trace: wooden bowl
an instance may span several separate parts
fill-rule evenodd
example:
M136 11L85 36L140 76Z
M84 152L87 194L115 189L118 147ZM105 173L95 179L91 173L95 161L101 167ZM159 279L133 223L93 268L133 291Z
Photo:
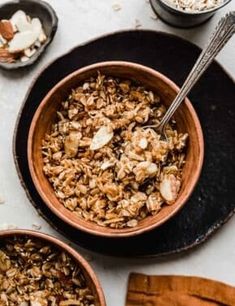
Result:
M46 242L67 253L74 259L81 269L86 280L87 284L91 290L95 298L95 305L100 306L106 306L105 298L100 283L91 267L85 259L76 251L65 243L56 238L46 234L41 233L36 231L20 229L14 230L0 230L0 244L3 239L8 238L27 236L26 237L39 239Z
M37 17L41 20L47 39L46 41L29 60L25 62L17 61L13 63L4 63L0 62L0 67L7 70L12 70L32 65L37 61L46 50L53 40L57 30L58 24L58 18L56 13L52 7L46 2L42 0L14 0L16 1L7 2L1 5L0 6L0 19L9 19L15 12L22 9L25 13L31 17Z
M148 217L140 221L137 226L133 228L115 229L100 226L92 222L80 218L64 207L57 198L50 183L43 172L43 159L41 151L41 144L46 132L50 131L51 125L56 119L56 112L61 102L66 99L72 89L85 80L90 77L96 75L98 70L103 74L139 81L147 88L157 92L166 106L171 104L179 89L173 82L163 75L156 71L147 67L138 64L127 62L118 62L115 61L99 63L80 69L69 75L57 84L46 96L40 104L35 114L31 123L28 139L28 162L31 175L36 188L45 203L57 216L70 225L76 228L96 235L110 237L128 237L143 233L163 224L179 211L187 201L194 189L199 178L203 162L204 152L204 146L203 135L199 120L195 111L188 99L180 106L175 115L178 130L189 134L189 139L186 157L186 163L183 170L182 186L176 202L171 206L165 205L157 215Z

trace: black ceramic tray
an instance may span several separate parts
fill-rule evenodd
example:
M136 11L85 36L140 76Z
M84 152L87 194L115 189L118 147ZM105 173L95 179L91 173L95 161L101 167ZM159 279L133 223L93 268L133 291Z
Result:
M140 63L151 67L161 72L181 86L184 80L200 52L199 48L192 44L177 37L163 33L143 30L115 33L89 42L74 49L67 54L57 59L44 70L33 83L27 94L16 124L14 143L14 157L20 179L25 190L33 205L52 226L76 243L90 250L116 256L157 256L175 253L192 248L205 240L232 216L235 210L235 84L231 78L217 62L213 64L193 90L190 97L200 118L204 133L205 141L205 159L202 174L198 185L193 195L186 205L173 219L162 226L146 234L137 237L112 240L105 238L101 238L78 231L67 225L55 216L51 212L43 202L35 189L30 176L27 161L27 139L30 122L37 107L49 89L66 75L79 68L95 62L110 60L125 60Z

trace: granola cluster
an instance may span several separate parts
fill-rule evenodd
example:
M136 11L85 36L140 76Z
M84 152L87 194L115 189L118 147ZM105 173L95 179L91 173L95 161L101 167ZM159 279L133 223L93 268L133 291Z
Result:
M18 238L4 240L0 246L0 306L65 306L69 305L90 306L95 306L94 301L94 297L87 286L86 281L80 268L69 255L40 240L24 237Z
M45 135L42 145L42 150L44 162L44 172L52 185L57 197L64 206L79 217L96 223L101 226L107 226L113 228L135 227L141 219L158 213L164 204L173 204L177 198L181 183L182 169L185 162L185 150L187 134L177 132L174 120L168 126L166 132L168 138L166 142L151 128L142 128L147 124L159 123L166 110L157 94L129 80L124 80L98 74L97 78L91 78L72 91L67 100L62 102L57 121L52 127L50 133Z

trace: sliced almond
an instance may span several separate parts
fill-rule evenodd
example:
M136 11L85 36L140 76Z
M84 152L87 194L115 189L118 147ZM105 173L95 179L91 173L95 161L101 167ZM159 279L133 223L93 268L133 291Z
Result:
M102 164L100 168L105 171L106 170L111 167L114 166L114 162L113 162L109 160L107 161L106 161L103 163Z
M91 142L90 149L93 150L97 150L101 148L110 142L110 141L113 137L114 134L112 130L111 130L106 126L102 126L97 132L94 136Z
M44 43L46 41L47 37L44 31L43 32L43 28L41 31L38 39L40 43Z
M29 48L24 50L24 55L28 57L29 58L33 56L36 52L36 49L35 48L31 49Z
M163 179L160 184L160 190L161 196L165 199L168 204L173 204L176 199L177 198L180 187L180 181L172 174L168 174L170 175L165 175Z
M6 20L1 20L0 23L0 33L4 39L9 40L13 39L14 33L13 27L10 21Z
M24 32L16 33L14 37L9 43L9 52L12 53L17 53L29 48L30 47L34 44L37 39L36 34L31 31L26 31Z
M17 29L17 30L21 32L24 31L28 30L30 26L30 24L27 19L27 17L24 11L20 10L18 10L11 18L10 20L13 25L13 27Z
M128 220L127 225L129 227L136 227L138 225L138 221L135 219L133 219L129 221Z
M22 56L20 59L21 62L27 62L30 58L26 56Z

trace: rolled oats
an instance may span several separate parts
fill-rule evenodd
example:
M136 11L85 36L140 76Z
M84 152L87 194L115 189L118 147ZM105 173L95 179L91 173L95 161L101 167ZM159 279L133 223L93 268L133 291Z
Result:
M185 148L188 135L177 132L174 120L167 127L166 132L168 140L164 142L152 128L142 129L145 124L158 124L166 111L157 94L132 81L118 79L99 74L96 78L91 78L73 90L66 101L62 102L61 107L58 112L58 121L52 125L51 131L45 136L42 145L42 149L44 164L43 170L53 187L56 195L62 204L79 217L102 226L114 228L135 227L141 219L158 213L164 204L173 204L177 197L180 189L183 168L185 161Z
M71 305L88 306L95 306L94 297L91 291L88 287L83 274L77 263L67 254L54 247L39 240L25 237L5 239L1 244L0 249L0 305L3 306L53 306Z

